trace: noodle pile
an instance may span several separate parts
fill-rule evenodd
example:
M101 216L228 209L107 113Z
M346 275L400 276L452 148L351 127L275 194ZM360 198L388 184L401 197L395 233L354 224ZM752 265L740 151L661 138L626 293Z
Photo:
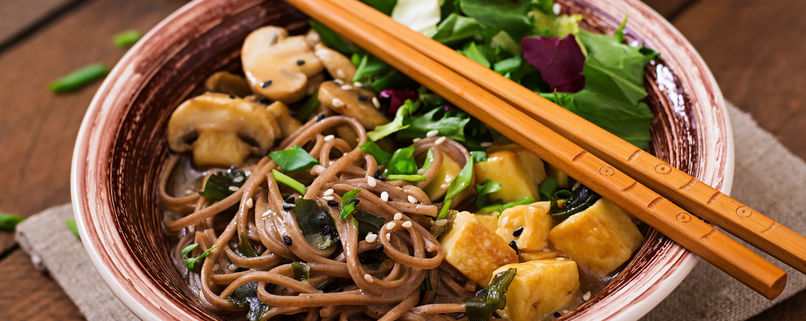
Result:
M303 173L293 173L296 179L307 186L303 196L275 180L271 171L279 168L271 158L263 157L255 165L243 168L250 173L241 187L223 200L213 202L195 193L179 197L168 194L169 180L181 157L174 154L165 165L159 187L159 193L163 206L181 217L165 224L170 232L178 232L180 238L173 251L177 268L186 273L180 251L193 242L199 245L194 254L213 248L201 266L199 273L187 273L189 285L199 296L203 305L214 311L243 315L244 308L233 303L230 297L241 286L257 283L257 298L270 309L258 319L267 320L278 316L299 314L306 320L342 320L353 319L408 320L455 319L447 314L466 312L462 301L473 295L477 286L443 261L445 253L430 229L446 224L445 220L434 221L439 209L422 189L436 177L444 157L450 157L462 166L471 156L464 146L453 140L434 137L415 140L415 157L422 160L429 149L434 149L432 165L423 173L425 182L388 181L381 177L377 160L357 147L367 141L366 129L356 120L345 116L315 117L283 141L276 150L283 150L297 144L320 162ZM333 219L339 243L321 251L307 242L290 205L300 198L312 200ZM341 220L339 206L333 206L333 201L341 203L341 195L358 188L356 209L386 220L376 237L359 238L358 228L350 219ZM375 271L362 264L359 254L384 254L386 258ZM305 262L310 268L310 279L295 280L291 262ZM237 252L240 241L248 241L258 256L248 257ZM454 199L453 204L461 204L473 191L466 189ZM359 140L356 146L349 143L355 137ZM351 129L336 131L337 126Z

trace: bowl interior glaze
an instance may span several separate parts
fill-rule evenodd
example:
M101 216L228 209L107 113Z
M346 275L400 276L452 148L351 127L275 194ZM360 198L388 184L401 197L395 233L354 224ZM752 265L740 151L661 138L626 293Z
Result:
M222 0L191 2L158 25L123 58L98 91L84 119L75 148L71 183L74 207L85 245L94 263L114 292L141 318L168 320L214 320L221 319L198 304L172 264L155 188L161 165L169 153L164 137L165 126L172 110L184 100L202 92L204 79L215 71L240 69L239 54L242 41L251 30L268 24L284 26L294 34L307 30L306 16L279 0ZM656 115L652 124L653 152L662 159L725 192L729 191L732 175L732 142L722 96L708 69L687 41L659 15L636 0L613 3L589 0L557 1L563 5L563 12L582 13L585 17L585 28L612 33L626 13L630 18L626 34L629 41L636 41L661 52L664 57L647 68L648 103ZM604 290L565 318L569 320L636 319L651 309L681 281L694 265L694 256L651 229L644 243L634 258Z

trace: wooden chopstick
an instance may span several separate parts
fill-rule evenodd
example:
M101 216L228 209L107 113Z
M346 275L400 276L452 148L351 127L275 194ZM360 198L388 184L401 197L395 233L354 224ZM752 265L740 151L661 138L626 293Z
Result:
M453 103L475 117L486 121L492 128L533 152L548 162L627 210L640 219L768 298L773 299L784 289L786 273L709 225L560 135L459 74L412 48L371 24L352 14L359 4L349 0L351 11L346 10L328 0L285 0L289 3L391 65L400 71ZM385 27L389 25L383 20L379 20Z
M678 204L682 207L739 237L806 274L806 238L788 228L648 153L503 76L467 58L455 51L396 22L387 16L356 0L330 1L367 21L376 21L391 36L437 61L498 96L555 131Z

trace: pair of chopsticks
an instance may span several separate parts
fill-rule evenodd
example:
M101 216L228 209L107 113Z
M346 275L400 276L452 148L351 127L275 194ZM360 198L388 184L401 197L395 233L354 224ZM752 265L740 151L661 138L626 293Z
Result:
M478 64L447 47L396 22L387 16L356 0L285 0L291 4L477 118L485 121L489 126L630 212L636 217L700 256L769 299L779 296L786 283L785 272L730 238L699 218L708 220L806 274L806 238L591 123L493 71Z

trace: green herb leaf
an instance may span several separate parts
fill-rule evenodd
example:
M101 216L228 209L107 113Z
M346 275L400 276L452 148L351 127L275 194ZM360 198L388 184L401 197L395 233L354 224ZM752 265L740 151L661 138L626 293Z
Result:
M357 223L356 225L358 230L359 238L361 238L370 232L378 234L380 230L385 222L385 219L382 217L375 216L360 210L353 213L353 217Z
M473 177L473 166L474 164L472 156L466 162L466 163L451 183L446 192L445 199L437 217L439 219L445 218L450 210L454 196L455 197L471 184L470 183Z
M559 185L556 179L552 177L547 177L539 186L538 193L539 191L540 200L545 201L550 200L551 197L557 189Z
M211 251L217 247L217 245L212 246L197 257L190 258L186 256L200 244L194 243L189 245L181 250L181 254L187 268L191 271L195 270L196 264L199 260L204 259Z
M115 46L120 47L128 47L133 45L142 38L142 34L136 30L128 30L117 34L113 36L112 42Z
M250 282L235 289L231 295L226 299L241 308L248 308L248 312L246 316L247 320L252 321L257 321L261 319L264 314L270 310L270 306L263 303L258 299L257 292L258 282ZM268 287L272 285L267 285Z
M515 39L519 39L529 33L532 29L532 25L527 14L531 8L531 0L510 0L506 1L494 0L462 0L460 3L460 8L467 16L475 19L480 23L493 30L502 30L507 32Z
M301 183L281 172L276 170L277 169L272 169L272 174L274 178L277 182L281 183L290 187L304 196L306 190L305 186Z
M398 0L363 0L361 1L371 6L381 12L387 15L391 14Z
M361 150L370 155L375 159L379 166L386 165L390 158L392 154L381 147L373 141L368 141L363 144L360 147Z
M215 201L224 199L233 193L242 186L249 176L242 170L235 168L224 171L219 171L211 175L206 181L203 190L199 194L204 197Z
M511 268L506 271L500 272L495 275L489 283L487 289L482 290L479 294L472 298L465 300L464 304L466 309L466 315L470 321L485 321L490 319L494 311L505 308L506 304L506 294L509 286L517 273L517 269Z
M451 111L442 113L441 116L437 114L443 109L441 107L437 107L421 115L409 117L408 125L400 130L396 136L400 140L405 140L426 137L427 133L433 130L437 130L439 136L443 136L461 142L465 142L465 129L470 119L469 115L458 111Z
M418 109L420 104L419 102L415 103L410 100L406 100L403 105L399 107L393 120L389 123L377 126L374 130L367 133L367 135L371 140L376 141L401 130L408 128L409 116Z
M295 145L290 148L285 150L277 151L270 153L269 157L273 159L281 169L287 172L293 172L308 169L319 163L316 159L311 156L307 151L296 145Z
M338 234L334 225L333 218L325 211L320 208L315 201L307 199L299 199L295 205L294 212L299 227L305 238L311 246L320 250L324 250L338 243ZM327 230L331 230L330 234L322 234Z
M530 204L534 202L534 197L528 197L523 200L505 203L503 204L499 203L485 206L479 210L479 214L488 214L494 212L498 212L499 216L504 210L520 205L526 205Z
M475 203L476 207L483 208L487 204L488 200L488 195L496 192L501 190L502 185L494 181L488 179L480 185L476 184L477 197Z
M109 73L110 69L101 63L94 63L79 69L53 82L49 86L51 91L58 93L64 93L76 90L95 81L96 80L104 77Z
M437 41L448 46L451 46L464 41L472 39L480 40L479 34L480 34L483 27L479 22L472 18L463 16L454 12L450 14L440 22L435 33L431 38Z
M387 179L391 181L398 180L413 182L422 182L426 181L426 177L422 175L414 174L405 175L401 174L392 174L387 176Z
M347 192L343 195L341 202L341 212L340 217L343 221L345 219L355 210L356 202L353 202L353 200L357 200L356 198L361 189L354 189Z
M411 146L399 149L394 152L391 157L386 168L383 173L383 175L388 177L389 175L398 174L413 174L417 170L415 161L413 155L415 149L415 145L411 145ZM414 172L409 171L411 166L408 166L414 162Z
M80 242L81 239L75 220L70 219L65 221L66 226L67 226Z
M295 261L296 262L292 262L293 278L300 281L307 281L310 277L310 266L307 264L303 262L299 262Z
M460 51L463 55L478 63L486 68L490 68L491 64L489 60L485 56L474 42L471 42L466 45L464 49Z
M479 162L483 162L487 160L488 158L487 153L484 151L470 151L470 153L474 161L474 162L478 163Z
M15 230L16 225L23 221L25 217L19 215L7 213L0 213L0 230L13 231Z

